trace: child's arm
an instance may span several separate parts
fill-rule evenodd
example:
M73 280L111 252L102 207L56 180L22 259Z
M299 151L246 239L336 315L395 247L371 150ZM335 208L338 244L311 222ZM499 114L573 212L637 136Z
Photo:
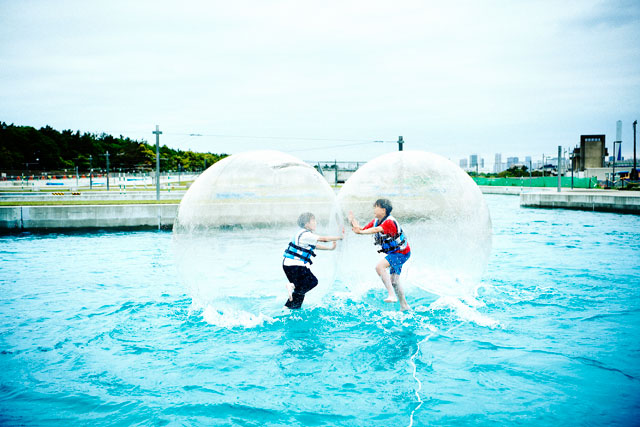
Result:
M318 242L332 242L332 246L331 247L322 245L316 245L316 248L322 250L332 250L336 248L336 241L341 240L344 238L344 228L342 231L342 235L340 236L319 236L318 238Z
M381 226L373 227L363 230L359 223L355 218L352 211L350 211L348 215L348 218L350 223L352 227L353 232L357 234L374 234L383 231L382 227Z
M332 241L332 246L316 245L316 249L323 250L334 250L336 247L336 242L334 241Z
M360 227L354 227L353 230L356 234L373 234L384 231L382 230L384 229L380 226L375 226L377 227L372 227L364 230Z

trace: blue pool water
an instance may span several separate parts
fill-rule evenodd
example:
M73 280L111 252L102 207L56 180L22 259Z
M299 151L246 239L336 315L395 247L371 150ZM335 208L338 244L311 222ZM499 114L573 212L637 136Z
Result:
M474 304L409 288L408 300L415 309L410 315L391 311L381 303L382 289L372 290L361 298L351 299L340 281L322 305L289 315L278 315L255 326L226 328L208 323L201 312L191 310L191 297L177 276L169 232L118 232L0 236L0 425L57 425L61 424L274 426L285 425L403 426L414 425L639 425L640 415L640 216L575 211L520 209L517 196L487 196L494 227L493 253Z

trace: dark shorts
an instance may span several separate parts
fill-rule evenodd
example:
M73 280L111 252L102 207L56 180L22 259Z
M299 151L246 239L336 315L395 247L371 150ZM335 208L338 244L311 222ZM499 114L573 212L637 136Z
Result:
M293 283L295 287L292 300L287 300L285 306L291 309L296 309L300 308L303 302L305 294L318 285L318 280L309 268L301 266L287 266L283 265L283 269L290 283Z
M396 253L390 253L386 255L385 259L389 262L390 266L390 274L401 274L402 268L404 264L410 258L411 252L406 253L408 254Z

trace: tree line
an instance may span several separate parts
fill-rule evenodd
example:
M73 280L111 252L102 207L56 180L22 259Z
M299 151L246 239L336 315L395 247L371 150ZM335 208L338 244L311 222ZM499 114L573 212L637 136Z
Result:
M0 122L0 171L52 171L73 170L77 165L79 170L86 171L90 169L106 169L107 151L109 155L110 169L132 172L155 170L156 160L155 145L148 144L145 140L139 141L122 136L116 137L103 133L101 135L69 130L58 131L48 126L39 129L29 126L19 126ZM161 170L200 171L228 155L225 154L202 153L172 149L163 144L160 148Z
M524 165L520 166L513 166L499 173L480 173L478 174L474 171L468 171L468 174L473 177L479 176L484 177L490 178L495 177L500 178L523 177L540 177L545 175L544 172L537 170L533 170L530 175L529 168ZM546 174L549 175L549 173Z

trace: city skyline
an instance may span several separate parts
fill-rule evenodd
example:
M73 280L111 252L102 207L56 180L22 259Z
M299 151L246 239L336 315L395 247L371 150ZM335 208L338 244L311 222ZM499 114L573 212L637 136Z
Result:
M543 0L521 3L457 1L445 4L426 4L422 1L329 3L313 4L294 2L230 4L226 2L148 2L55 0L48 2L15 2L0 0L3 12L0 16L0 120L9 124L121 135L153 143L155 126L160 125L162 144L178 149L230 154L255 149L279 149L306 160L366 161L397 148L397 137L404 136L404 150L428 150L455 161L473 152L488 160L498 151L506 157L553 155L558 145L573 149L582 134L605 134L609 148L616 137L616 120L622 120L622 155L630 157L633 147L632 122L640 117L640 43L640 3L630 0L603 3L595 0L566 4Z

